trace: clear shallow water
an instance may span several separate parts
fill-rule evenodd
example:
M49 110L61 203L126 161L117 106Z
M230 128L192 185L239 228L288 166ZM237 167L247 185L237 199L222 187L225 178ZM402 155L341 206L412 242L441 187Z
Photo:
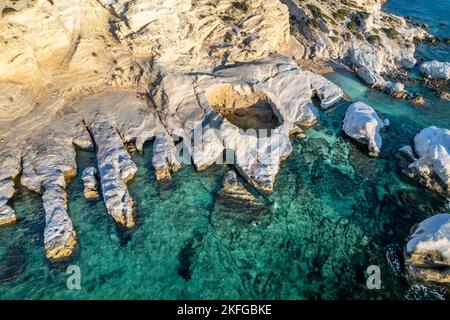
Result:
M70 213L77 233L79 245L77 251L69 261L55 264L46 260L43 245L44 214L40 197L22 188L11 202L19 219L18 224L0 229L0 299L80 299L155 299L373 299L438 298L438 293L411 286L402 277L402 248L411 226L429 216L449 209L447 203L432 193L402 180L394 153L401 146L409 142L415 133L429 124L450 127L450 106L422 88L408 88L423 92L429 104L418 110L407 103L363 86L353 75L343 72L330 74L326 77L341 86L350 98L368 103L391 120L391 127L383 133L384 143L380 159L369 159L365 152L342 135L341 126L347 103L334 110L321 114L320 123L308 131L305 141L293 140L294 152L283 164L272 195L260 196L249 186L250 190L267 203L268 213L255 223L243 223L224 216L224 208L215 204L215 193L220 189L222 177L229 167L216 166L198 174L191 166L184 166L169 185L155 182L151 165L151 143L147 144L143 155L132 156L139 169L129 188L137 204L137 226L131 231L120 230L109 217L102 201L84 200L80 175L85 166L95 165L95 154L88 152L78 151L79 174L68 187ZM382 289L373 291L366 289L364 270L373 263L381 268ZM81 267L81 291L71 291L66 288L66 267L72 263Z

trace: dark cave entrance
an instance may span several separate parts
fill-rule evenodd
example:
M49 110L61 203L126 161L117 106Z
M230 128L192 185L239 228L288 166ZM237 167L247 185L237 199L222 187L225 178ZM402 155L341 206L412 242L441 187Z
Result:
M280 117L275 112L276 108L272 101L262 94L255 92L239 92L227 83L214 88L206 93L207 100L215 112L220 114L231 123L245 131L252 129L256 130L259 137L264 131L270 136L270 130L274 129L281 125Z

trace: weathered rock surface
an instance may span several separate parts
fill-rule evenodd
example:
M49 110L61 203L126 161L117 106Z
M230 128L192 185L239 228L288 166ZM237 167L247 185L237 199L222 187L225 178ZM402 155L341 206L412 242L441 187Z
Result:
M14 193L14 180L20 172L21 168L21 158L19 150L15 150L7 149L2 146L2 150L0 152L0 221L0 226L12 223L16 221L15 211L7 204L12 197Z
M76 156L74 144L85 149L93 148L92 141L86 129L78 117L71 115L54 121L55 126L51 128L44 128L36 135L30 136L26 141L26 146L22 156L22 162L23 170L20 182L29 189L43 194L42 198L45 212L46 224L44 232L44 241L47 257L51 259L57 259L70 256L76 245L76 234L67 210L67 198L65 190L67 180L76 175Z
M337 103L344 95L342 90L324 78L302 69L291 60L280 56L270 59L223 69L210 74L169 76L163 79L161 86L162 92L156 93L157 109L166 111L162 120L170 131L184 138L183 143L187 144L186 148L192 155L194 163L198 170L203 170L221 158L224 150L233 153L232 162L243 176L257 188L263 191L271 191L282 160L287 158L293 150L288 136L299 125L309 127L317 122L318 112L312 101L313 96L318 96L322 108L326 109ZM271 108L281 124L273 130L260 131L252 130L245 131L227 120L227 108L249 108L257 102L264 103ZM164 98L159 98L159 94L164 94Z
M442 79L446 80L450 79L450 62L446 62L430 61L431 62L426 62L421 65L420 68L421 72L427 76L437 79Z
M359 142L368 146L369 155L375 157L379 155L382 145L382 138L379 131L388 125L388 121L381 119L373 108L361 102L356 102L349 106L344 119L343 130L348 136Z
M341 1L337 0L319 1L283 0L283 2L289 7L292 30L292 35L304 49L303 61L308 61L312 59L340 61L353 69L363 81L372 87L384 90L384 77L400 69L411 69L417 62L414 57L415 49L415 41L432 37L427 31L412 24L401 17L381 11L384 0L362 1ZM394 94L395 97L402 98L406 95Z
M429 282L444 285L450 292L450 213L442 213L431 217L423 221L416 226L414 231L408 239L406 247L406 257L405 261L407 270L414 281Z
M156 180L165 180L170 179L172 174L180 169L181 165L176 157L176 149L172 137L165 135L160 135L156 137L153 148L153 152L152 163L155 170Z
M414 149L414 157L408 167L402 171L404 174L428 188L448 196L450 195L450 130L439 128L432 126L423 130L414 137L414 144L410 150Z
M82 179L84 183L84 195L86 199L99 199L98 184L97 177L98 173L97 169L94 167L88 167L83 170L82 175Z
M193 162L197 170L201 171L206 169L218 161L223 154L225 148L222 137L220 133L220 129L224 120L221 115L211 111L205 115L204 120L199 123L194 129L192 134L193 138L193 142L191 150Z
M271 192L281 163L292 151L289 135L317 123L318 113L312 98L317 97L323 110L331 108L344 96L342 90L324 78L301 68L294 61L274 53L306 58L331 58L347 62L370 84L398 95L402 86L395 83L386 84L382 76L394 68L410 68L415 64L413 39L428 36L423 30L409 26L402 18L380 12L381 0L344 2L337 1L317 2L265 0L239 1L84 0L80 2L25 0L9 4L14 7L0 21L0 138L6 141L0 152L0 223L12 221L14 212L7 204L14 191L14 178L23 170L21 183L30 189L42 193L46 214L45 245L49 258L69 256L76 244L76 234L67 211L65 188L67 181L76 171L74 143L83 148L93 148L89 132L95 140L101 187L108 212L117 222L127 227L134 226L133 205L126 183L137 172L128 150L142 151L145 141L155 138L153 164L157 179L169 178L179 167L172 135L180 136L198 171L205 169L226 155L226 162L233 163L242 176L260 190ZM229 109L248 109L262 105L276 115L277 125L269 132L246 132L227 117ZM396 29L399 36L392 40L383 29ZM368 41L376 30L380 31L378 44ZM340 8L346 8L343 20L332 14ZM10 161L3 150L8 150L13 156Z
M122 21L114 22L117 28L115 34L121 42L126 42L130 44L138 55L147 55L157 52L159 62L172 69L183 70L190 70L194 65L197 72L200 67L209 69L216 66L218 61L225 59L230 62L243 62L263 58L270 52L276 52L289 41L289 17L287 8L280 2L276 0L259 0L240 2L229 0L214 1L204 0L197 1L185 0L177 0L166 3L156 0L124 1L112 1L108 0L103 2L120 17Z
M134 227L133 206L133 201L127 189L126 182L132 179L137 170L137 168L124 146L123 140L115 128L108 122L100 117L96 119L94 123L87 123L97 146L97 156L98 166L101 182L102 192L106 207L108 212L116 222L128 228Z

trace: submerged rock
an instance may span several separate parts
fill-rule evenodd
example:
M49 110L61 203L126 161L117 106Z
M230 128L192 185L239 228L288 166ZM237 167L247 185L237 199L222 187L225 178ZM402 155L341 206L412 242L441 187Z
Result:
M379 131L390 124L385 119L384 121L380 118L373 108L361 102L356 102L349 106L344 119L343 130L348 136L359 142L368 146L369 155L375 157L379 156L382 144L382 139Z
M67 212L67 196L64 189L66 185L56 181L52 181L49 183L44 185L44 193L42 197L44 209L46 213L46 227L44 233L44 239L46 254L49 259L57 259L67 257L71 255L77 243L76 238L76 234L71 220ZM63 181L62 175L58 180Z
M415 154L409 156L410 160L410 164L402 171L405 175L430 189L446 195L450 195L450 130L439 128L433 126L424 129L414 137L414 143L413 148ZM403 147L402 150L410 150L406 147ZM412 150L407 152L411 154Z
M443 79L447 80L450 79L450 62L446 62L430 61L431 62L426 62L421 65L420 68L421 72L427 76L437 79Z
M223 211L228 215L234 216L234 214L245 220L250 220L254 218L253 215L266 209L265 203L258 199L245 188L238 180L235 171L228 171L224 177L222 189L217 193L217 202L228 209Z
M412 278L416 281L423 281L446 285L445 286L450 293L450 214L445 213L433 216L423 221L415 227L415 230L409 238L406 247L406 264L407 270Z
M421 95L417 95L417 96L413 98L412 103L416 106L423 106L425 104L425 100L423 96Z
M94 167L88 167L83 170L82 175L82 179L84 183L84 195L86 199L99 199L98 184L97 177L98 173L97 169Z
M439 91L438 93L438 97L441 99L445 100L450 101L450 92L444 91Z

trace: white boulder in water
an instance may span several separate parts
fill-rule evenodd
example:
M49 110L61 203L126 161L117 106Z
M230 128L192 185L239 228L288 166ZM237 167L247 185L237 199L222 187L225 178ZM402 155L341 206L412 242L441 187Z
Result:
M344 119L343 130L348 136L359 142L368 146L369 154L370 156L377 157L381 149L382 143L382 139L379 131L390 124L387 120L383 121L378 115L373 108L361 102L356 102L349 106Z
M450 213L442 213L431 217L418 224L411 236L409 238L406 247L406 266L409 273L415 279L442 284L450 285Z
M420 69L422 73L430 77L437 79L443 79L447 80L450 79L450 62L429 61L431 62L426 62L421 65Z
M424 129L414 137L414 149L416 157L404 171L407 176L417 181L429 189L448 195L450 194L450 130L432 126Z

